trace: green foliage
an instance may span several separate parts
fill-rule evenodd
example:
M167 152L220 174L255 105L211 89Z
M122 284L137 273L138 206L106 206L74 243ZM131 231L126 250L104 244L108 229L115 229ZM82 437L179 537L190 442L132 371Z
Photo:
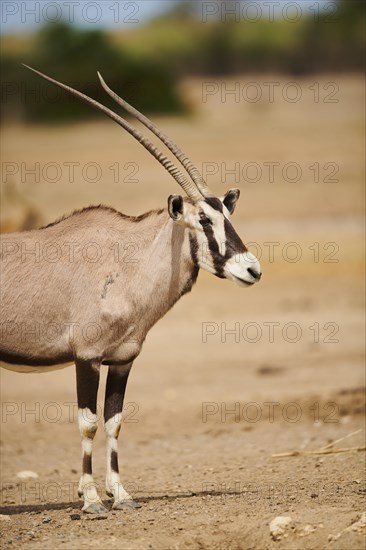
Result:
M234 15L223 22L219 15L205 24L197 20L197 4L191 7L191 16L187 17L190 2L184 2L169 14L159 18L140 31L136 31L136 43L131 35L130 48L135 47L147 57L158 58L162 51L169 50L174 53L174 70L181 74L203 74L224 75L236 73L280 72L290 74L301 74L329 71L363 70L364 64L366 18L365 2L338 1L336 12L330 13L331 4L325 12L303 14L297 22L288 21L280 16L271 21L265 16L259 20L237 20ZM173 42L168 46L173 34L177 37L178 48ZM184 16L177 17L183 12Z
M52 24L42 29L21 57L17 46L16 53L3 55L2 67L3 83L2 104L4 112L31 120L60 120L96 116L95 112L65 92L58 97L53 86L42 81L19 65L24 62L54 77L107 104L113 105L99 85L95 70L100 70L109 86L139 109L147 112L178 113L185 110L174 87L178 78L197 74L221 76L238 73L274 72L292 74L344 71L363 71L364 65L366 15L365 2L338 1L336 16L330 16L329 12L320 13L318 19L311 14L294 23L280 18L270 21L264 17L256 22L232 18L223 23L218 17L204 24L200 19L200 2L189 0L175 3L171 11L132 31L107 34L100 31L85 31L63 24ZM31 90L39 91L32 95Z
M79 31L65 24L45 26L37 36L33 50L21 59L14 57L5 57L2 64L3 82L11 82L15 93L3 93L3 112L7 107L13 114L20 109L27 121L72 120L100 115L67 92L62 91L21 66L21 61L56 79L69 85L107 105L117 107L101 88L96 72L99 70L111 88L140 110L161 113L182 112L184 108L176 92L174 79L162 65L151 59L147 62L113 45L107 35L100 31Z

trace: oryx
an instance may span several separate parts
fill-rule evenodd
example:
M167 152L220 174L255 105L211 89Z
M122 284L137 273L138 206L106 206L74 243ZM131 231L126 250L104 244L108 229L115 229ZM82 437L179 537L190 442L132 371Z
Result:
M34 72L54 83L102 111L125 129L147 149L175 179L189 197L170 195L166 207L133 218L105 206L87 207L38 230L1 235L1 322L0 360L5 368L21 372L43 372L76 364L77 392L80 431L82 443L82 473L79 485L79 495L84 497L83 511L91 513L106 512L92 478L92 442L97 429L97 394L101 364L108 365L104 417L107 440L107 494L114 499L113 509L138 506L123 488L118 471L117 441L122 419L122 410L127 380L134 360L139 354L148 331L195 283L200 267L221 278L233 280L244 288L260 280L261 273L258 261L246 248L230 222L239 194L239 189L230 189L222 199L213 195L197 169L180 149L149 120L113 92L98 73L102 86L116 102L150 129L170 150L185 168L191 179L178 170L151 142L125 120L104 106L85 95L38 72Z

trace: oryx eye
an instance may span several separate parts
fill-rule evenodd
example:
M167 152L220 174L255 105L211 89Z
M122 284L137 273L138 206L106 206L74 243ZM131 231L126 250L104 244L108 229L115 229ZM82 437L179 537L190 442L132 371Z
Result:
M202 217L199 222L203 227L208 227L206 226L212 225L212 220L205 216L206 217Z

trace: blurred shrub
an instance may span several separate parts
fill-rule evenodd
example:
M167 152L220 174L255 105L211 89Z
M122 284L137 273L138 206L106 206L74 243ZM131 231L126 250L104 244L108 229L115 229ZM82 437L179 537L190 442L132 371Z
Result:
M100 70L110 86L140 110L165 113L180 112L184 109L175 88L176 79L188 75L224 75L242 73L274 72L292 74L304 74L316 72L364 71L366 7L364 2L340 0L335 18L330 21L328 13L320 13L317 22L312 14L294 23L278 18L271 22L264 18L256 22L228 20L224 23L218 18L207 23L201 23L199 13L200 2L176 2L171 11L132 31L106 34L100 31L84 31L62 24L52 24L41 31L30 46L27 39L23 57L19 53L19 45L9 49L3 60L2 106L8 115L31 120L56 120L95 116L95 112L65 92L56 92L54 88L20 67L20 61L25 62L107 104L113 105L100 88L95 71Z
M154 60L143 60L114 46L103 31L81 31L65 24L53 24L43 28L37 35L33 47L28 53L21 56L7 56L2 58L2 105L3 117L12 118L17 116L28 121L73 120L93 116L102 116L70 94L45 81L20 65L23 62L115 109L116 105L101 88L96 71L100 71L110 87L138 109L145 111L167 113L184 111L184 107L175 89L175 80L166 68Z
M181 2L170 12L124 38L124 43L127 48L147 59L161 60L169 70L181 75L198 74L224 75L238 73L276 72L290 74L300 74L323 72L364 70L366 14L366 3L347 0L338 1L337 12L332 17L328 11L320 12L317 21L314 12L302 17L296 22L287 21L280 17L270 22L266 16L255 22L241 18L240 22L235 21L235 16L225 18L225 22L221 21L219 16L204 24L199 20L198 2ZM116 43L119 43L119 36L115 35ZM238 1L230 4L237 5Z

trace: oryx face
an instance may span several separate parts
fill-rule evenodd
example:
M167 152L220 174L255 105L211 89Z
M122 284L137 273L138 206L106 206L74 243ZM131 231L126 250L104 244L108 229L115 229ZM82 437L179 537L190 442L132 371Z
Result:
M259 262L248 250L236 232L230 221L230 217L233 212L240 193L239 189L230 189L223 198L207 197L195 203L184 199L178 195L170 196L168 200L168 207L170 215L175 222L182 224L194 231L198 245L198 261L200 267L221 278L231 279L241 286L249 286L259 281L261 274Z
M190 198L185 200L179 195L171 195L168 200L168 208L171 218L176 222L186 226L194 233L198 248L198 260L199 266L221 278L231 279L241 286L249 286L260 280L261 275L259 262L247 249L229 221L230 216L234 211L236 202L239 197L239 189L232 189L222 198L215 197L199 172L183 151L150 120L109 88L99 73L99 78L104 89L120 106L135 117L164 143L185 169L190 179L175 166L164 154L160 152L152 142L126 120L105 106L82 93L43 74L38 71L31 69L35 73L71 93L104 113L127 131L150 152L153 157L167 170Z

